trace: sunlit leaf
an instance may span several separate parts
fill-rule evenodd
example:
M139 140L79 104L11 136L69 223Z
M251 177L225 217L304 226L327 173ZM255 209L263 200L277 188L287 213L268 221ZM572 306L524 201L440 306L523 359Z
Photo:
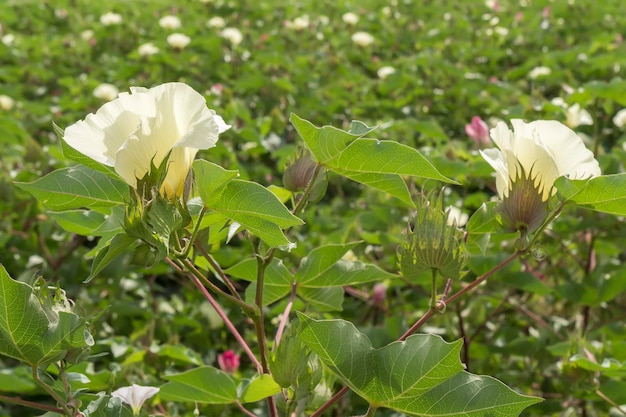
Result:
M464 367L459 358L462 341L447 343L438 336L420 334L411 336L402 342L395 342L376 350L366 336L358 331L352 323L341 320L313 320L299 313L302 324L302 330L299 335L300 339L319 356L322 361L345 383L355 392L373 405L392 409L415 416L434 416L483 417L491 414L512 416L517 415L525 408L542 400L517 394L502 383L490 377L474 375L463 371Z
M163 378L171 382L169 382L160 387L159 397L167 401L184 401L211 404L229 404L234 403L237 399L237 386L236 382L232 376L213 367L204 366L181 373L165 375Z
M4 268L0 264L0 353L19 360L33 367L45 365L64 358L69 350L85 348L93 344L93 340L87 331L85 320L73 313L68 311L61 305L55 306L54 301L49 299L43 301L34 292L33 288L26 284L12 280ZM43 302L48 302L51 304L45 308Z
M128 199L129 186L122 181L111 177L101 172L93 170L83 166L77 166L54 171L39 179L29 183L19 182L14 183L19 187L31 193L48 208L54 210L68 210L82 208L108 208L122 204Z
M616 215L626 215L626 173L611 175L605 175L586 180L571 180L564 177L559 178L555 183L561 197L562 198L585 208Z

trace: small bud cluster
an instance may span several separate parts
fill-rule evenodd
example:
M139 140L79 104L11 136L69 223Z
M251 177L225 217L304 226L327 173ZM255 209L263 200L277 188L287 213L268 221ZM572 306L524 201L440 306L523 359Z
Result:
M416 214L413 224L409 226L407 235L399 253L400 265L403 275L410 279L413 275L429 270L435 270L444 277L451 278L459 277L467 258L463 242L463 232L457 228L455 222L448 224L448 212L443 211L442 196L431 201L423 199Z

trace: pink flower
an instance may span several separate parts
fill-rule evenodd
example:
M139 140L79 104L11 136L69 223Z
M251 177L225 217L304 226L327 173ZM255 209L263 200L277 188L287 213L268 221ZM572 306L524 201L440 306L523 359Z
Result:
M218 356L218 363L221 370L225 372L231 373L235 373L239 367L240 363L240 357L234 351L230 350L226 350L226 351L219 355Z
M474 116L471 121L471 123L465 126L465 132L474 142L480 146L487 146L491 145L491 140L489 136L489 129L486 123L478 116Z

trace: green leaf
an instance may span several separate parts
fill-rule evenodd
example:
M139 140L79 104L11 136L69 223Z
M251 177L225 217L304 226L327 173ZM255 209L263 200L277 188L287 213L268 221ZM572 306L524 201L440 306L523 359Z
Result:
M467 223L466 227L467 233L466 245L471 253L479 253L485 255L491 234L503 230L498 221L496 212L497 202L482 203L480 208L473 214Z
M517 415L525 408L542 400L536 398L519 395L495 379L466 373L459 357L462 341L447 343L438 336L420 334L411 336L402 342L394 342L380 349L374 349L366 336L358 331L352 323L341 320L313 320L299 313L303 325L299 337L345 383L355 392L374 406L390 408L407 414L419 416L436 416L481 417L489 415Z
M294 278L296 282L305 287L312 288L320 288L353 285L392 278L396 278L397 276L387 272L372 264L367 264L357 261L349 261L341 259L348 251L360 243L359 241L345 244L334 244L320 247L313 250L304 258L303 258Z
M99 392L94 400L89 403L83 412L84 417L121 417L124 410L121 399L116 397L110 397L103 392Z
M585 208L601 212L617 215L626 215L626 173L610 175L596 177L588 180L572 180L564 177L558 178L555 184L561 198Z
M397 198L411 207L415 207L406 183L399 175L388 174L366 173L355 172L343 170L339 168L333 168L332 170L336 173L359 183L389 194Z
M242 381L240 389L241 392L240 399L242 403L247 403L256 402L276 394L282 391L280 387L269 374L263 374L252 379Z
M227 170L220 166L205 160L198 159L194 161L192 165L194 176L199 185L198 192L203 201L209 201L214 193L215 193L222 188L230 181L239 175L238 171L234 170Z
M92 235L101 227L105 220L105 215L93 210L83 210L77 209L58 212L49 212L49 215L56 220L59 225L69 232L85 236Z
M262 239L269 245L273 247L288 246L289 242L281 230L303 224L302 220L292 214L270 190L256 183L242 180L231 180L214 192L204 196L203 201L206 207L211 209L240 224L245 228ZM205 182L204 178L197 178L200 189L205 188ZM211 187L210 183L206 187Z
M126 252L129 247L138 240L124 233L120 233L113 237L106 246L102 247L96 255L92 264L90 275L85 279L84 283L88 283L94 278L108 265Z
M263 305L269 305L285 297L290 293L293 282L293 277L286 266L279 259L273 259L266 269L263 291ZM256 289L257 271L258 265L256 259L248 258L225 270L225 273L234 277L254 283L246 288L246 300L250 302L254 301Z
M54 210L69 210L88 207L93 208L110 208L124 203L128 194L128 185L122 181L113 178L103 173L81 166L77 166L54 171L39 179L29 183L19 182L14 183L19 187L31 193L48 208Z
M368 139L361 138L355 140L328 162L326 166L331 169L335 167L347 171L352 171L364 173L391 174L411 176L436 180L449 183L456 183L441 174L424 156L415 149L400 143L386 140Z
M344 291L343 287L312 288L299 286L298 289L297 294L304 300L322 312L329 311L341 311L344 298Z
M160 387L159 396L162 399L168 401L180 401L195 402L209 404L230 404L236 402L237 398L237 386L235 381L232 376L213 367L204 366L181 373L177 374L166 375L162 378L171 381Z
M343 176L398 197L402 201L413 206L406 184L401 176L405 175L451 183L457 183L444 176L422 155L415 149L399 143L391 141L361 138L373 130L360 122L353 122L350 133L330 126L318 127L292 113L290 120L306 144L315 159L329 169Z
M65 305L49 298L45 298L43 294L36 295L30 285L12 280L4 268L0 264L0 353L21 361L33 367L44 366L65 357L69 350L84 348L93 345L93 340L87 330L84 319L69 311Z
M341 151L352 141L370 132L372 130L363 129L356 127L357 134L346 132L332 126L324 126L320 128L292 113L290 116L290 121L294 126L300 136L304 141L316 161L324 164L335 157Z
M0 370L0 393L13 393L23 395L34 393L38 387L35 382L32 375L27 367L20 366L13 368L8 368Z

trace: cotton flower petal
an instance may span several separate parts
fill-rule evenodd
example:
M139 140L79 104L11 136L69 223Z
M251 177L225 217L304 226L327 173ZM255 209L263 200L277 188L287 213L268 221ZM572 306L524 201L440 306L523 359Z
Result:
M131 96L123 92L116 100L106 103L94 114L89 114L85 119L74 124L64 130L64 140L73 148L96 161L109 166L115 166L116 153L125 141L137 130L142 118L156 117L156 107L153 99L148 96Z

